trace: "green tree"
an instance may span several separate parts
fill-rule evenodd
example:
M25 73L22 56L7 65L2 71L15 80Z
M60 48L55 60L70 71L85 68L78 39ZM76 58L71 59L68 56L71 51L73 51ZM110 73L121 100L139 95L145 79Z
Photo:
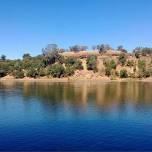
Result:
M138 66L139 70L144 71L145 71L146 65L145 60L139 60L138 62Z
M49 67L48 72L51 76L59 78L64 75L65 70L63 66L64 65L62 65L58 63L56 64L54 64Z
M20 79L24 78L24 74L23 70L17 70L13 71L13 76L17 79L19 79L20 77Z
M31 57L32 56L28 53L24 54L23 55L23 59L30 59Z
M126 69L121 69L120 72L120 78L127 78L128 76L128 74Z
M134 66L134 61L132 60L128 60L127 62L127 66L131 67Z
M140 52L135 52L135 56L137 59L140 58Z
M126 56L123 52L122 54L120 54L118 59L121 65L124 66L126 62Z
M109 77L110 75L111 77L111 68L110 67L106 67L105 70L105 75Z
M71 52L76 52L85 51L89 48L87 46L79 45L73 45L75 46L71 46L70 49Z
M42 49L42 51L44 58L44 62L45 66L47 66L56 63L54 62L58 62L61 58L61 55L59 53L59 49L57 45L55 44L51 44L47 45L47 47Z
M120 51L124 53L127 53L127 50L122 47L124 46L121 45L117 47L117 51Z
M97 50L100 52L98 53L103 53L108 50L111 50L112 49L110 45L108 44L100 44L96 46Z
M106 68L105 69L105 75L109 77L112 73L111 71L116 69L116 65L117 66L115 61L113 60L109 60L111 61L108 60L103 62L105 63L104 64Z
M1 60L4 61L6 60L6 56L5 55L1 55Z
M64 75L65 77L70 76L72 76L73 75L75 70L74 67L70 66L67 66L65 70Z
M81 70L83 69L82 63L79 59L72 57L67 57L69 58L65 59L65 65L68 66L72 66L74 69Z
M4 70L0 70L0 78L6 76L6 71Z
M40 70L39 68L37 72L39 77L43 77L47 75L46 69L42 68L40 68Z
M96 56L89 56L87 59L87 63L86 61L87 65L87 69L90 70L97 71L97 65L96 67L97 63L97 59Z
M37 69L33 68L29 68L31 69L28 69L27 74L26 73L27 77L35 78L38 77L38 73Z

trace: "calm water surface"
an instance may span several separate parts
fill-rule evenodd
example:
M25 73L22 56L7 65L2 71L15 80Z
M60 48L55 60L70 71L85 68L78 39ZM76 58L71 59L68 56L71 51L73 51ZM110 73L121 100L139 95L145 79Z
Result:
M129 82L95 83L21 83L10 82L8 83L0 83L0 150L39 150L68 151L66 150L75 151L121 150L152 150L152 83L140 82Z

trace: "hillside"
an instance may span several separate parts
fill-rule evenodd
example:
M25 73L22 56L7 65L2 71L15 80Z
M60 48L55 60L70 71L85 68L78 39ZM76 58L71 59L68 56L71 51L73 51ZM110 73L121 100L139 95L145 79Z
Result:
M80 51L76 53L74 52L62 52L64 53L53 52L49 54L36 56L37 57L32 57L28 54L24 55L22 60L0 60L0 75L1 79L20 79L41 78L48 79L57 78L80 79L96 79L117 80L121 78L147 78L152 76L152 59L151 55L145 55L139 54L138 56L133 53L126 53L119 51L110 50L100 53L97 51Z

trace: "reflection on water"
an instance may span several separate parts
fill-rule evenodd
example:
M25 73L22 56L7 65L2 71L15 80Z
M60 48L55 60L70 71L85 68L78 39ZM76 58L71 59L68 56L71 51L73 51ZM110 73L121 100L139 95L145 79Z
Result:
M152 83L140 82L122 82L100 83L95 83L91 82L85 83L34 83L36 82L30 83L26 82L22 83L10 81L8 83L0 82L0 150L11 151L24 151L28 150L33 151L39 150L40 151L48 150L59 151L90 151L113 150L152 150L151 146L152 144L152 121L151 117L152 115Z
M94 105L98 107L99 108L107 109L107 110L114 107L117 108L130 104L134 106L148 106L152 104L152 92L151 94L152 87L152 83L140 82L122 82L100 83L65 83L48 83L44 82L38 83L35 82L31 83L26 82L22 83L8 82L10 83L2 83L1 81L0 86L0 96L3 98L8 97L10 90L17 91L13 89L16 88L22 95L25 101L27 101L32 98L37 98L45 104L46 102L47 106L50 106L60 104L66 105L69 106L78 106L79 108L83 108L87 107L89 103Z

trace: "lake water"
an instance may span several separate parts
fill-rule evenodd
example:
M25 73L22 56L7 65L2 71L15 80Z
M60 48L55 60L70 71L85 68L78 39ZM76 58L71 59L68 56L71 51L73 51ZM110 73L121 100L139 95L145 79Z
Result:
M121 82L99 83L30 83L20 83L11 82L7 83L0 83L0 150L21 150L40 151L44 150L61 151L85 151L118 150L152 150L152 83L144 82Z

